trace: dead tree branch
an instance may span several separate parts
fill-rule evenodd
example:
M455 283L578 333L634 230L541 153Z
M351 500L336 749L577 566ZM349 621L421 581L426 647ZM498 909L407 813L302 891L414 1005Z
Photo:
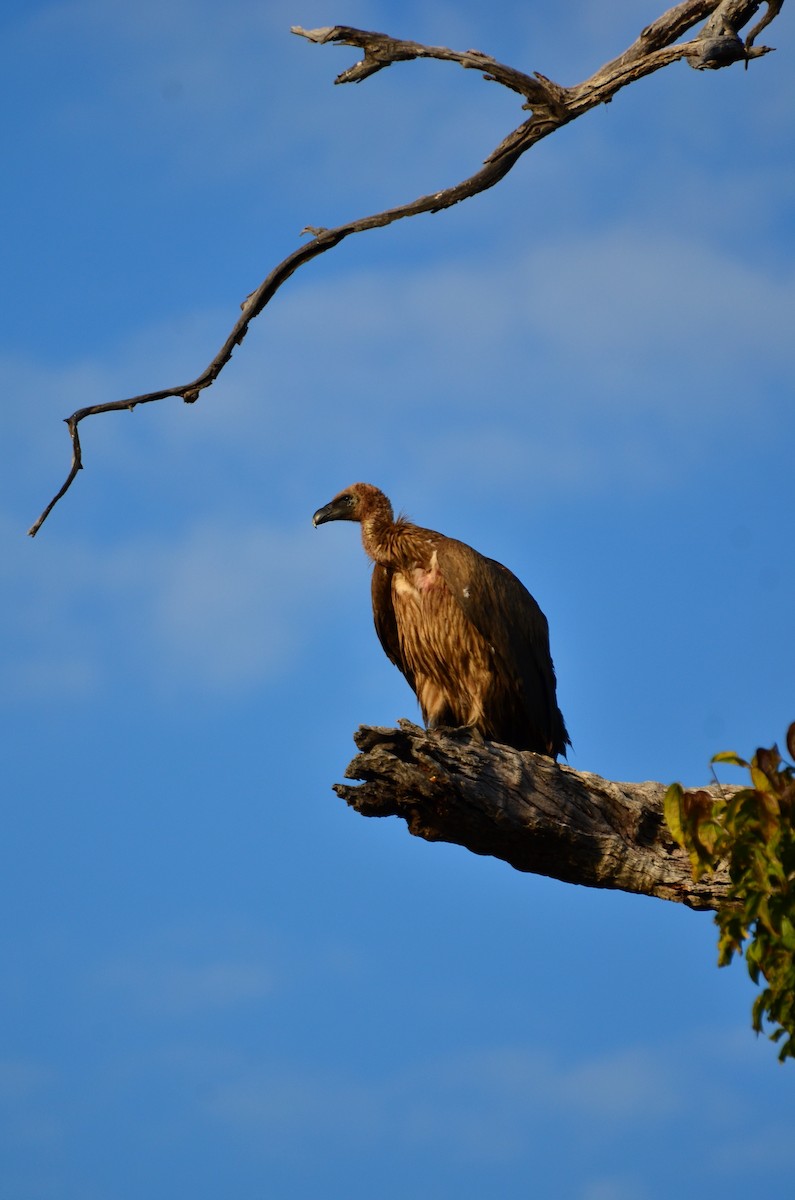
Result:
M151 392L77 409L66 421L72 444L72 463L66 481L28 531L33 537L73 482L83 465L79 426L89 416L134 408L175 396L194 404L201 392L212 385L244 339L250 325L289 278L306 263L332 248L352 234L386 226L407 217L443 210L496 185L532 145L596 106L610 101L621 88L682 58L698 69L716 69L763 55L771 48L752 45L756 36L779 12L784 0L766 0L766 13L742 41L738 32L755 16L763 0L684 0L647 27L627 50L576 87L562 87L538 73L527 75L475 50L461 52L404 41L379 33L338 26L307 31L295 26L293 32L319 44L333 43L358 47L365 53L363 59L337 77L336 83L359 82L394 63L424 58L455 62L522 96L531 116L508 135L475 173L453 186L390 209L329 229L305 228L314 237L279 263L243 303L241 312L226 340L207 366L194 380ZM682 43L677 40L706 17L704 26L694 39Z
M410 833L426 840L456 843L475 853L500 858L516 869L593 887L615 889L680 902L695 909L714 909L725 896L729 878L723 871L694 883L686 853L673 841L663 818L664 785L655 782L618 783L556 763L542 756L491 743L478 743L454 733L429 732L405 720L396 729L362 726L354 737L360 752L346 769L346 777L363 783L335 785L335 792L360 814L371 817L399 816L406 821ZM738 789L723 788L724 796Z

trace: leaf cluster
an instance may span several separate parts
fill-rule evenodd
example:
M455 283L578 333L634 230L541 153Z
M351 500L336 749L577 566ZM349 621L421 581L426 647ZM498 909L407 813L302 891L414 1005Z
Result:
M664 805L665 817L673 837L687 851L696 881L723 862L727 868L731 886L715 917L719 929L718 964L723 967L745 948L746 967L754 983L764 983L752 1007L752 1026L760 1034L765 1020L774 1027L769 1037L780 1044L779 1061L795 1057L795 766L783 760L776 745L769 749L758 749L749 763L734 752L716 753L711 763L729 763L750 771L750 785L727 798L702 790L686 791L677 782L667 789ZM795 722L787 732L787 750L795 760Z

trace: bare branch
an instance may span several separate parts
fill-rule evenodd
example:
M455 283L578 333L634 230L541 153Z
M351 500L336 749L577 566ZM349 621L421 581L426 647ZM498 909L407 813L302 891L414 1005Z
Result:
M723 34L737 34L756 14L764 1L766 7L766 15L754 28L749 36L753 37L778 14L784 0L721 0L705 23L703 35L707 37Z
M748 33L745 40L746 47L749 48L753 45L756 37L779 13L783 4L784 0L767 0L767 7L764 15L760 20ZM768 52L770 48L760 48L762 52Z
M545 96L543 86L535 78L498 62L490 56L476 50L460 52L443 47L426 46L415 42L398 40L381 33L363 31L344 26L307 30L294 25L292 32L318 44L332 43L359 47L365 53L365 58L336 77L335 83L359 82L396 62L425 58L456 62L463 67L480 71L487 80L497 82L522 95L530 102L543 102Z
M78 409L66 421L72 443L72 463L66 481L28 531L33 537L72 484L83 464L78 425L88 417L175 397L194 404L201 392L213 384L245 337L250 325L294 271L355 233L386 226L404 218L445 209L487 190L500 181L532 145L599 104L608 103L622 87L683 57L698 69L715 69L767 53L768 47L751 47L752 40L779 12L784 0L767 0L766 13L742 43L738 31L758 12L761 0L687 0L671 9L646 28L627 50L576 87L562 87L539 73L528 75L475 50L460 51L427 46L345 26L328 27L307 31L295 26L293 32L319 44L332 43L360 47L365 58L339 75L336 83L358 82L394 63L423 58L455 62L521 95L532 115L504 138L475 173L453 186L390 209L328 229L306 228L314 237L283 260L243 302L242 311L227 338L204 371L192 381L135 396ZM699 36L687 43L676 40L705 17L709 18Z
M403 719L397 729L362 726L354 737L360 752L346 770L346 778L365 782L335 785L335 791L362 815L373 817L398 816L405 820L410 833L426 840L456 843L475 853L497 857L519 870L598 888L617 889L679 902L695 909L714 909L725 897L729 880L724 870L694 883L687 855L672 839L663 819L663 783L615 783L590 773L576 771L542 756L491 743L477 743L458 733L429 732ZM739 789L722 788L723 796Z

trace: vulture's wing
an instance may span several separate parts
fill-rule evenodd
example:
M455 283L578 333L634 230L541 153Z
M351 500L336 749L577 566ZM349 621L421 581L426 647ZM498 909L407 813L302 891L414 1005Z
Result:
M437 548L437 559L441 573L452 595L467 618L491 646L497 671L520 702L523 713L517 713L517 723L523 720L560 754L564 751L566 735L557 708L554 670L549 649L548 623L536 601L516 576L500 563L482 555L467 545L452 539L442 539Z
M376 562L373 570L371 582L371 591L374 623L379 640L388 658L403 674L414 691L414 674L407 665L403 656L398 635L392 595L392 570Z

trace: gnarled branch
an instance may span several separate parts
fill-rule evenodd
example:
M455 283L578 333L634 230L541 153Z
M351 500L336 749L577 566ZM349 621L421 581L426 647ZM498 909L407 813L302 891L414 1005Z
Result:
M476 853L500 858L518 870L594 887L616 889L679 902L695 909L715 909L726 894L729 879L723 870L694 883L687 854L674 842L663 819L663 783L615 783L532 753L471 740L465 734L429 732L403 719L397 729L362 726L354 737L360 752L347 768L345 777L363 782L335 785L335 792L362 815L371 817L400 816L412 834L430 841L447 841ZM722 795L732 794L737 788L722 788Z
M623 53L576 87L562 87L538 73L528 75L475 50L461 52L395 39L384 34L337 26L307 31L294 26L295 33L319 44L332 43L355 46L364 51L364 58L338 76L336 83L358 82L394 63L423 57L456 62L521 95L532 115L502 140L478 171L455 185L382 212L351 221L331 229L305 228L313 237L277 265L242 305L241 313L225 341L205 369L193 380L140 395L81 408L66 419L72 445L72 463L66 481L28 531L33 537L72 484L83 464L79 425L89 416L134 408L175 396L194 404L200 393L214 383L256 318L295 271L353 234L389 225L401 219L448 208L497 184L532 145L599 104L609 102L622 87L682 58L698 69L716 69L768 53L769 48L752 46L754 37L779 13L783 0L766 0L766 13L743 42L738 33L760 8L760 0L686 0L672 8L641 32L639 38ZM681 43L676 40L704 18L708 18L701 32L691 41Z

